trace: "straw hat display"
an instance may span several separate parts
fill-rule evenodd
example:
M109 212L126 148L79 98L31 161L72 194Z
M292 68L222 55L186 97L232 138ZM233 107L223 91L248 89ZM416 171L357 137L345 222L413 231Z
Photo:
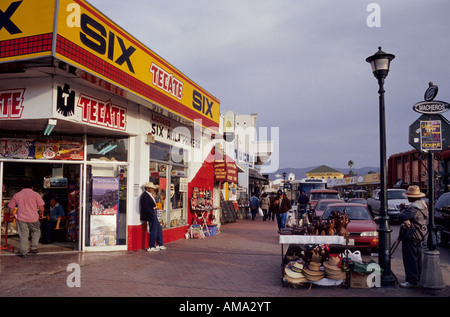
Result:
M340 262L340 258L337 256L331 256L328 261L323 262L325 276L328 278L336 280L340 280L345 279L346 275L346 272L342 270L339 266Z
M284 277L287 282L293 284L299 284L303 283L307 281L303 274L303 266L300 262L295 262L295 264L291 265L287 265L284 270Z
M303 267L303 274L308 281L318 281L324 278L325 276L325 272L320 269L320 263L318 262L310 262L307 267Z

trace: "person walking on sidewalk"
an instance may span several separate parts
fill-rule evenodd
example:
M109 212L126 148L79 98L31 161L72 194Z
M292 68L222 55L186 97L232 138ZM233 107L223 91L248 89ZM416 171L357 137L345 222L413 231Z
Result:
M291 204L290 200L286 197L282 190L280 190L282 189L278 190L277 196L272 205L277 219L278 228L279 230L284 229L286 225L287 213L291 208Z
M307 212L307 206L309 202L309 199L304 190L302 190L300 195L298 199L299 217L300 220L304 214Z
M402 255L405 273L405 282L399 285L403 287L417 287L420 280L422 256L422 248L421 244L427 233L427 221L428 209L426 204L422 198L426 195L421 192L419 187L415 185L408 187L407 192L403 194L411 204L399 214L399 221L403 223L400 228L399 239L402 243Z
M268 217L269 221L271 218L273 222L274 221L275 215L273 204L276 198L276 194L275 192L271 192L269 196L270 203L268 211Z
M259 205L259 200L256 193L255 191L250 199L250 206L252 218L252 220L255 220L256 215L258 211Z
M14 195L8 205L11 210L17 207L17 211L14 216L17 221L17 226L19 235L20 245L19 252L22 257L26 257L28 253L37 253L37 250L41 232L40 227L39 217L43 217L45 203L40 194L34 191L31 183L24 185L23 189ZM29 252L29 246L28 239L31 231L31 247Z
M268 217L268 210L270 206L270 200L267 194L268 193L263 193L260 202L260 206L263 211L263 221L267 221L266 220Z
M156 201L154 197L154 191L157 187L151 182L147 182L144 186L144 191L140 198L140 221L147 221L149 225L150 234L149 235L149 248L146 250L151 252L155 251L164 250L167 248L163 244L163 237L162 228L157 217L157 212Z

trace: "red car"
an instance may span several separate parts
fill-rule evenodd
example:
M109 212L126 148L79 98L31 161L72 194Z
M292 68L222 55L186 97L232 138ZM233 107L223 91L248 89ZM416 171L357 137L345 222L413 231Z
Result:
M321 220L323 221L328 220L333 211L337 211L342 214L345 212L349 217L350 222L348 223L347 228L349 235L350 243L349 247L362 250L368 250L373 252L377 252L379 243L378 236L377 226L366 206L362 204L350 203L337 203L335 204L329 204L324 211Z
M367 200L364 198L351 198L347 201L350 203L357 203L365 205L367 205Z
M334 203L342 203L343 201L339 199L322 199L318 201L315 208L313 212L313 218L316 219L320 219L325 209L329 204Z
M311 189L308 195L309 197L309 210L312 214L318 201L322 199L340 199L339 193L337 190L325 189Z

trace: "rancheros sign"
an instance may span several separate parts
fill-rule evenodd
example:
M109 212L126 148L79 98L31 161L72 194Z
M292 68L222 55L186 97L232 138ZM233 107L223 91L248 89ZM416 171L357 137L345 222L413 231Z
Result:
M414 105L413 108L414 111L419 113L426 114L436 114L443 113L449 110L450 108L450 104L442 101L422 101L424 102L419 102Z
M419 151L427 153L438 153L450 148L450 122L444 117L439 114L450 110L450 105L445 102L433 100L437 94L438 90L437 86L430 82L424 96L425 101L416 103L413 107L413 110L422 114L423 115L409 126L409 144Z

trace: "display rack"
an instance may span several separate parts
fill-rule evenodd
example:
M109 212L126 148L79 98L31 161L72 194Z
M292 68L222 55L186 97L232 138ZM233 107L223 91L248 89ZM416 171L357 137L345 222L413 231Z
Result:
M13 219L11 219L10 214L11 213L4 213L3 216L3 220L2 224L5 223L5 234L0 236L5 237L5 242L2 246L1 244L1 250L7 250L14 251L14 247L12 245L8 245L8 229L9 223L13 222Z
M289 261L287 260L288 256L301 252L305 250L305 246L334 245L348 245L348 239L343 236L328 236L306 235L285 235L281 234L279 237L279 243L281 246L281 256L282 258L281 265L282 269L287 263ZM320 281L308 281L308 283L322 285L333 285L338 281L324 278ZM284 248L285 245L289 245L285 255ZM282 285L285 285L284 281Z
M347 244L347 239L343 236L326 236L304 235L279 235L279 244L281 245L282 261L282 265L284 261L284 245L310 245L308 244L317 245L325 244L334 245L343 245Z

